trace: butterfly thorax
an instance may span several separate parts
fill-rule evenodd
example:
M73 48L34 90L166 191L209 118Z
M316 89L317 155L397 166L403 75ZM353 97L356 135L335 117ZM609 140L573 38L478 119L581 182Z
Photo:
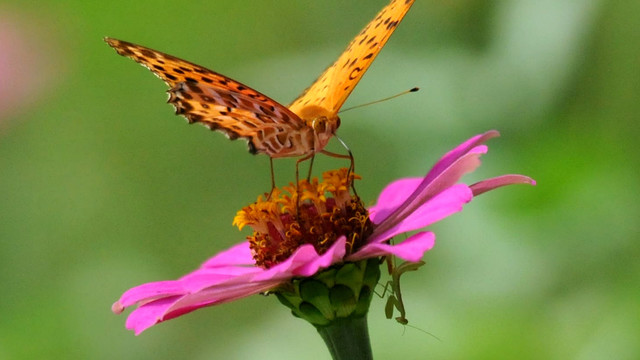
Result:
M305 144L308 149L308 153L313 153L321 151L325 147L340 125L340 119L336 114L320 106L310 105L301 109L298 114L308 128L312 130L313 137L309 143Z

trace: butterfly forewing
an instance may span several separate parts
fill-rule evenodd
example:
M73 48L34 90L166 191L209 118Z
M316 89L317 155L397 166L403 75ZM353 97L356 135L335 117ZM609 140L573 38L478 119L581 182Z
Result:
M288 106L290 110L299 115L305 113L304 108L310 106L319 106L335 116L361 78L392 34L395 29L413 4L414 0L394 0L384 8L374 18L351 42L335 63L325 70L316 81Z
M298 155L288 155L292 151L285 148L297 145L289 142L281 134L300 130L304 125L298 116L285 107L261 93L225 76L195 64L155 50L127 42L110 38L104 40L121 55L128 57L145 66L168 84L170 96L169 101L176 107L176 113L184 116L191 122L202 123L211 129L223 132L231 139L244 138L249 140L251 152L265 152L273 157Z
M200 66L167 54L146 47L123 41L111 38L105 38L105 41L121 55L132 59L146 67L172 87L179 83L188 81L198 83L208 84L213 87L221 88L242 93L254 97L260 101L271 103L278 106L278 103L270 99L266 96L253 89L230 78Z

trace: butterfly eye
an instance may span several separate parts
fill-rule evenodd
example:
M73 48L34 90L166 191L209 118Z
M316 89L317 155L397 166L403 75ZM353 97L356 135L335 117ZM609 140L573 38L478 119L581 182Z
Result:
M325 132L327 127L327 118L323 116L313 120L312 125L313 129L316 134Z

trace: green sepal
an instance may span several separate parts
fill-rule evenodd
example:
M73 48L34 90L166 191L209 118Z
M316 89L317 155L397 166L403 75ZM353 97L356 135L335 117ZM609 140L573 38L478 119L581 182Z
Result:
M372 297L374 289L380 277L380 263L378 257L365 260L335 265L311 277L294 279L288 284L274 291L281 303L291 309L293 315L309 322L316 327L322 327L327 326L334 322L350 318L361 318L367 314Z

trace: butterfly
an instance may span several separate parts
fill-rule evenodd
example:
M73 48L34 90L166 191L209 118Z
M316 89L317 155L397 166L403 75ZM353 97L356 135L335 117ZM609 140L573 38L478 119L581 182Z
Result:
M289 157L310 157L323 150L340 125L340 120L337 114L341 107L410 8L415 0L392 0L351 42L337 60L322 73L313 84L288 106L284 106L261 93L237 81L203 67L158 51L128 42L106 37L105 41L121 55L132 59L146 67L169 85L169 101L175 108L176 114L184 116L190 123L200 123L211 129L222 132L230 139L245 138L248 143L249 151L254 154L263 153L272 158Z

